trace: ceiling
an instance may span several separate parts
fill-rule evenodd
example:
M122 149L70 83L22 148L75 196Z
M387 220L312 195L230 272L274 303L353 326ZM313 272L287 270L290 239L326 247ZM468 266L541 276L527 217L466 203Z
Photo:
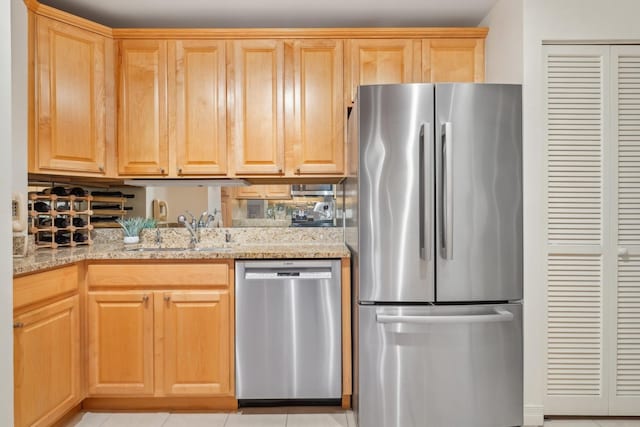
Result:
M109 0L105 1L87 0L40 0L45 4L114 28L141 27L194 28L259 28L280 27L285 28L308 27L391 27L434 26L477 26L498 0L317 0L313 1L297 0Z

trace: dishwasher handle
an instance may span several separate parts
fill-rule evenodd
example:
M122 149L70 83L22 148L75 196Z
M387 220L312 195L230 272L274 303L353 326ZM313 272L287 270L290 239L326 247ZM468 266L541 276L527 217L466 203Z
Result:
M246 270L244 276L244 280L285 280L290 278L301 279L333 279L332 271L330 269L325 271L321 270L309 271L300 270L290 271L275 270L271 271L264 271L266 270L256 271Z

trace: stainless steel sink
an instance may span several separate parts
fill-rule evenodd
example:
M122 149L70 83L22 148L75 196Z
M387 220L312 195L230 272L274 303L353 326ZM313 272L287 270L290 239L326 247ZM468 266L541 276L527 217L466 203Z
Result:
M191 249L190 250L190 251L203 252L222 252L229 251L232 249L228 247L199 247Z
M125 251L140 252L171 252L169 251L175 252L179 252L188 250L188 248L160 248L144 247L142 248L125 248Z
M125 248L125 251L138 252L183 252L187 251L196 252L224 252L232 250L228 247L208 247L186 248L162 248L146 247L141 248Z

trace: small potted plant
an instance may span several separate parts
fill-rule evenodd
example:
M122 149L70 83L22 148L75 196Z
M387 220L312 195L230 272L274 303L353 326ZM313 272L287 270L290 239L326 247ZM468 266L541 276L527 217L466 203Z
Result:
M156 222L152 219L148 219L141 217L134 217L130 218L122 219L117 219L118 224L122 227L124 234L124 244L132 244L139 243L139 235L141 231L146 228L151 228L155 227Z

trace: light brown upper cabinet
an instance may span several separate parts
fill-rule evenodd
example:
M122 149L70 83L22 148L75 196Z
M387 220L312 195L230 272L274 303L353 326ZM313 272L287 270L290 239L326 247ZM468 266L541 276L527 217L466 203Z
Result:
M249 29L113 29L46 6L33 8L39 1L29 1L29 21L32 44L30 51L30 108L29 173L97 177L245 177L258 180L333 179L346 175L346 161L353 162L345 152L346 108L353 103L358 85L422 82L482 82L484 78L484 44L487 28L449 28Z
M175 102L169 104L170 112L175 108L175 113L169 115L170 121L175 120L175 125L169 128L175 130L175 135L170 135L171 139L175 138L176 172L177 176L198 175L224 175L227 171L226 95L226 73L225 42L213 40L178 40L169 44L169 64L175 64L174 69L169 69L169 91L175 90Z
M235 158L234 163L235 175L284 175L284 42L280 40L243 40L229 42L230 60L228 81L229 91L229 105L231 144Z
M163 176L168 174L167 84L167 40L121 40L119 44L119 91L118 114L118 141L117 145L118 171L119 175L138 175Z
M348 42L349 48L347 73L350 93L348 95L347 104L351 104L355 99L357 85L409 83L421 81L421 41L412 39L355 39Z
M34 125L31 129L29 153L29 172L97 176L106 175L106 91L105 50L112 51L111 42L101 35L41 16L35 16L35 47L34 51L35 75L32 80L34 99Z
M358 85L421 82L484 82L484 38L435 38L433 39L399 39L395 40L373 39L351 40L347 60L351 62L347 69L350 82L350 92L347 99L347 104L353 103Z
M427 82L484 82L484 39L472 39L435 39L422 41L422 58L423 70L422 81Z
M301 175L328 174L341 175L344 171L344 128L345 110L343 100L344 83L343 76L343 40L296 40L287 43L285 55L286 73L294 78L287 104L293 100L292 108L286 108L287 114L285 120L287 132L286 149L286 175Z

